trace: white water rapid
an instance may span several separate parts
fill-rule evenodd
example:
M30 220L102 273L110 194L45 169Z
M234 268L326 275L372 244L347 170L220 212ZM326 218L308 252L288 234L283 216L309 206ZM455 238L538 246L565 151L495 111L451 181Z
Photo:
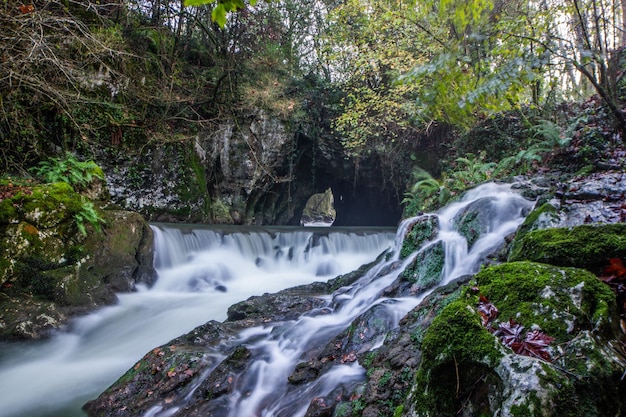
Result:
M154 225L155 239L155 263L158 273L157 282L150 288L140 288L136 293L120 294L118 304L104 308L72 322L67 329L42 342L6 344L0 345L0 417L66 417L85 416L80 407L87 401L96 397L148 351L210 320L225 320L228 306L251 296L317 281L323 281L356 269L363 264L373 261L381 252L393 246L394 232L388 229L238 228L207 228Z
M384 309L387 328L396 327L400 319L426 296L428 291L416 297L397 299L386 299L381 296L382 291L393 283L406 266L414 260L418 253L441 241L445 249L445 264L439 282L445 284L461 276L477 272L483 259L503 245L505 237L516 230L533 204L511 191L510 186L488 183L468 192L461 202L452 204L439 213L439 235L402 261L398 260L404 234L415 219L410 219L402 223L398 231L393 256L375 266L354 284L340 289L326 299L327 305L316 312L307 313L296 320L249 329L240 333L239 339L233 343L244 345L252 354L253 361L245 372L234 378L235 390L225 399L220 397L221 405L226 401L228 411L210 415L227 417L257 416L268 417L302 417L315 397L324 397L342 388L348 392L364 379L365 371L354 359L343 361L312 382L295 386L288 383L288 378L298 363L307 359L307 352L318 351L328 343L331 338L350 326L353 320L374 307ZM484 232L471 246L460 234L453 230L454 219L476 201L485 214L481 228ZM177 404L155 404L143 417L158 417L182 416L186 413L177 414L191 395L190 391L185 398ZM383 340L376 340L371 349L378 347ZM217 357L221 352L206 352Z

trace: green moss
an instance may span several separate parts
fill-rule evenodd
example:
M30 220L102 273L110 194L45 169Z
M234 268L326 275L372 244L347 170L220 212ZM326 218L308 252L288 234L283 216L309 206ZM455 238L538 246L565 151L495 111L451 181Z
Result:
M431 369L439 365L453 361L459 363L466 362L477 362L495 365L502 354L497 345L496 339L482 325L477 311L464 300L460 299L451 303L441 311L427 330L422 343L423 359L422 365L424 369Z
M350 403L342 402L335 407L333 417L347 417L352 415Z
M438 220L436 216L424 216L426 217L421 217L411 226L404 239L400 255L402 259L407 257L421 247L423 243L434 238L438 231Z
M555 207L549 203L545 203L535 209L526 217L524 222L518 227L516 238L519 239L530 231L544 228L543 226L558 218L557 211Z
M203 218L207 218L211 210L211 200L208 194L208 190L206 178L206 173L202 162L195 151L192 148L190 157L188 158L189 164L193 172L197 188L197 197L203 201Z
M465 215L457 222L456 226L459 232L462 236L466 238L468 246L471 248L478 238L482 232L482 228L480 223L481 219L480 213L477 211L471 211Z
M511 415L514 417L540 417L544 415L541 411L541 402L537 396L537 392L532 391L524 403L520 404L515 404L511 406Z
M626 258L626 222L617 224L597 225L584 225L571 228L557 228L537 230L528 233L515 240L509 261L515 261L526 260L562 266L571 266L588 269L594 272L598 272L607 265L609 258Z
M418 255L414 260L402 273L402 277L412 283L423 289L429 288L435 285L440 281L445 259L445 253L443 243L440 242L430 246Z
M569 340L573 331L584 329L609 328L608 305L614 306L614 295L609 288L588 271L574 268L562 268L530 262L513 262L484 269L476 275L475 279L481 293L491 301L499 310L499 317L504 320L513 318L527 328L534 324L539 326L544 332L555 338L557 343Z

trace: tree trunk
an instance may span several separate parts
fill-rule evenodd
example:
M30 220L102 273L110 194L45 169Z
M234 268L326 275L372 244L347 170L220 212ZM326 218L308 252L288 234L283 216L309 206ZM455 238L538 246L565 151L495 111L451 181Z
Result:
M620 44L621 46L626 45L626 0L621 0L621 10L622 26L618 29L620 37Z

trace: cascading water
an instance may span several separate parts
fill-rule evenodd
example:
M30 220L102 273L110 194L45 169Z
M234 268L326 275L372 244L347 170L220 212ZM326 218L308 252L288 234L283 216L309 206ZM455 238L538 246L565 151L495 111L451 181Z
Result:
M217 408L188 404L194 392L202 383L200 379L188 391L173 402L154 404L143 417L194 416L203 415L236 417L247 416L264 416L297 417L305 414L312 400L340 391L348 393L365 378L365 371L353 357L340 361L313 381L296 385L289 383L289 378L298 364L310 358L310 352L319 351L358 318L375 308L384 310L383 319L387 329L397 327L399 320L422 300L433 288L414 297L386 298L381 295L420 254L435 245L442 244L445 250L445 261L438 277L440 284L444 284L464 275L475 273L484 259L504 244L504 238L516 230L533 204L510 190L510 186L488 183L468 192L461 201L450 205L438 214L439 231L434 239L429 239L415 252L403 259L398 256L408 228L414 224L416 219L409 219L401 224L398 231L393 256L375 266L354 284L340 289L326 298L326 305L322 308L306 313L298 319L249 329L240 333L238 339L231 342L229 347L207 348L207 356L226 358L225 351L236 345L245 346L252 358L245 371L233 377L233 390L219 399L221 406ZM478 235L470 242L454 229L463 213L474 204L483 213ZM384 334L369 344L369 350L378 347L383 342ZM202 397L199 401L212 401Z
M88 400L94 398L121 375L146 352L210 320L224 320L229 306L250 296L316 281L325 281L339 274L347 273L373 260L382 252L392 246L394 234L390 229L278 228L227 228L215 229L154 225L155 239L155 263L159 278L152 288L141 288L135 293L119 295L119 303L73 321L66 330L43 342L0 345L0 417L60 417L85 416L80 407Z

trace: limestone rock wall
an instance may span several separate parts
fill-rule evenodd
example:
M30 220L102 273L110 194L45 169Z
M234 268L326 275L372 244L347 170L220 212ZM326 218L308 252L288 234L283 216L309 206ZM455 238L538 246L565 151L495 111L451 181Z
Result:
M236 224L298 225L307 200L314 194L323 192L329 188L333 190L338 225L396 225L401 215L401 202L405 186L404 177L393 174L380 156L375 154L350 159L344 152L338 139L330 136L315 137L309 133L314 128L304 125L294 127L264 111L258 110L247 114L223 117L216 125L201 131L194 138L164 143L149 143L136 154L124 149L99 149L95 151L98 164L103 168L113 201L126 209L139 212L151 221ZM397 169L410 165L407 153L406 164L396 164Z

